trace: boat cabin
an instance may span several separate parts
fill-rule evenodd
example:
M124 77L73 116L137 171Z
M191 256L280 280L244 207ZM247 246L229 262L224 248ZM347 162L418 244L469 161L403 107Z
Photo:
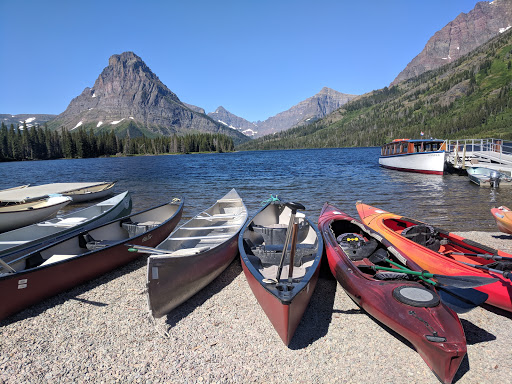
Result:
M404 154L420 153L425 152L435 152L442 151L446 150L446 145L444 140L436 139L424 140L396 139L392 142L386 144L381 147L381 156L388 156Z

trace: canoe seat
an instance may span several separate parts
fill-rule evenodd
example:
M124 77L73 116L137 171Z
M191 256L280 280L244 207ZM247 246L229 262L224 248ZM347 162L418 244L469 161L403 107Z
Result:
M86 244L86 248L89 250L95 250L118 244L120 242L117 240L91 240L93 241L88 241Z
M259 270L263 277L269 279L276 278L278 267L277 265L273 265L269 267L263 268ZM294 267L293 269L292 278L302 278L306 273L306 268L300 267ZM281 274L280 279L288 279L289 265L284 265Z
M42 266L54 263L71 258L77 256L77 255L56 254L55 254L49 258L44 262L40 265Z
M127 231L130 237L133 237L141 235L150 230L156 227L161 224L161 222L153 221L147 221L145 222L124 222L122 223L122 227Z

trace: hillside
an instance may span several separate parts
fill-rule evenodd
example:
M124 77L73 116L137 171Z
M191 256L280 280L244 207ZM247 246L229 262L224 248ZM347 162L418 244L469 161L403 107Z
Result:
M356 98L323 119L308 125L258 139L240 146L242 150L259 149L307 148L381 145L390 140L401 137L418 138L422 131L428 136L446 139L490 137L508 139L512 139L512 30L509 30L452 63L402 82L395 86L374 91Z

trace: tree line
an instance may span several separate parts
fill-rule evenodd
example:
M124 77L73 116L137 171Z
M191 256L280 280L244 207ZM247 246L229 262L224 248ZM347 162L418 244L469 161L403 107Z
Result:
M152 138L144 137L132 138L128 137L118 138L113 131L95 134L92 129L87 130L79 128L71 132L67 130L57 131L50 130L47 126L41 127L36 125L28 128L25 122L22 127L11 124L9 129L2 121L0 129L0 161L41 160L64 158L89 158L106 156L152 155L172 153L213 152L227 152L235 150L232 137L220 134L198 133L184 135L160 136Z

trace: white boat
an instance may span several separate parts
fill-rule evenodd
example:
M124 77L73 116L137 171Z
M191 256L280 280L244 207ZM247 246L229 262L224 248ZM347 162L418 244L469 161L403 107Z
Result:
M492 187L496 188L502 186L512 186L512 178L505 174L496 170L484 167L477 166L475 167L467 167L466 169L468 176L469 180L478 185L482 187Z
M48 196L52 194L59 194L72 197L74 203L103 198L113 193L115 182L82 182L78 183L55 183L32 186L21 186L0 191L0 202L9 203L19 203L28 200L40 199Z
M444 173L446 149L446 145L444 140L434 139L422 139L418 140L404 139L396 139L392 142L386 144L381 147L381 154L379 158L379 165L386 168L402 171L441 175Z
M48 197L31 201L27 201L19 203L4 203L0 204L0 232L9 231L35 223L55 216L59 210L63 208L72 201L72 198L60 195L53 195Z
M109 199L98 203L92 206L69 213L69 214L6 232L0 234L0 260L8 263L23 254L36 250L67 237L71 236L77 231L86 230L105 223L120 217L130 214L132 206L131 198L128 192L124 192ZM25 269L25 265L13 265L12 267L17 270Z
M158 318L163 316L198 292L216 278L234 259L238 253L237 241L239 233L247 218L247 210L237 191L233 189L207 210L200 213L177 229L155 248L135 247L141 252L151 253L147 261L147 289L149 309L154 317Z

